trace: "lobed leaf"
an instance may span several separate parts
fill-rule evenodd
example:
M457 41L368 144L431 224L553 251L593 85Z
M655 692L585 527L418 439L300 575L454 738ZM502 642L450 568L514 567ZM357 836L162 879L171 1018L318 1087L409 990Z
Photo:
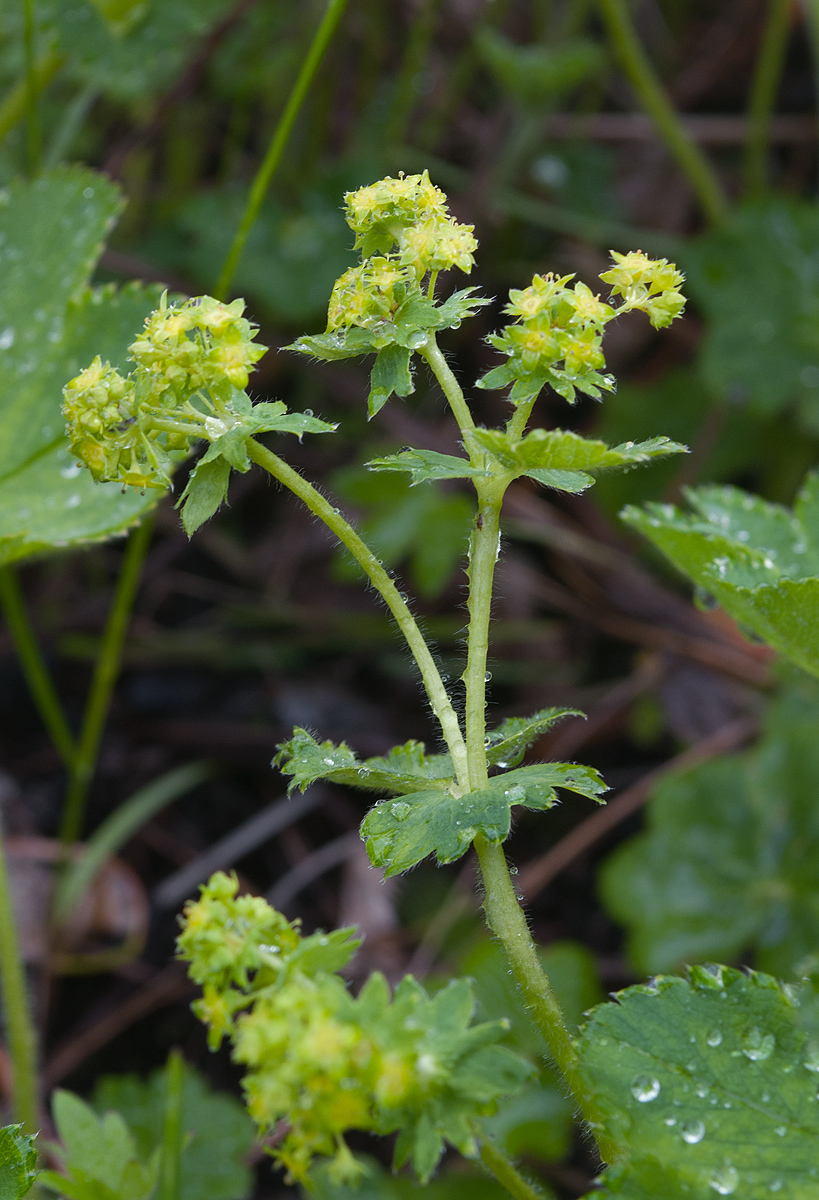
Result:
M476 437L481 445L508 470L520 474L529 474L533 471L590 471L633 467L662 456L685 452L686 448L663 437L656 437L641 443L627 442L611 448L601 441L586 439L570 431L538 429L518 439L501 430L477 430Z
M487 787L456 797L450 791L424 790L402 795L400 799L377 804L365 817L361 829L372 865L385 868L388 876L404 872L434 853L438 863L449 863L463 856L478 833L494 842L503 842L510 833L512 805L520 805L537 810L546 810L558 802L556 787L561 787L598 800L607 789L599 774L591 768L557 763L524 767L490 779Z
M293 776L288 791L298 788L302 791L319 779L374 791L388 791L398 794L415 791L421 786L435 787L442 790L453 780L453 769L449 755L426 755L424 744L414 741L393 748L387 756L360 760L344 742L339 747L330 741L319 743L304 729L295 727L291 740L279 747L274 763L283 773Z
M0 1128L0 1200L23 1200L35 1182L37 1153L34 1144L34 1136L21 1134L22 1125L12 1125Z
M586 717L580 710L561 707L550 707L539 711L529 718L512 717L507 719L499 726L487 734L486 743L486 751L487 761L490 766L498 766L505 769L519 764L526 750L556 724L569 716Z
M798 1006L788 991L771 976L719 968L693 967L688 978L660 977L652 985L629 988L593 1011L578 1043L581 1071L601 1117L604 1132L621 1153L605 1174L595 1198L618 1196L641 1200L684 1195L692 1200L713 1200L714 1194L742 1196L743 1200L767 1200L774 1193L791 1200L808 1200L816 1195L819 1177L819 1102L816 1095L816 1060L798 1020Z
M642 509L625 508L622 518L650 539L677 567L765 641L812 674L819 674L819 645L816 634L819 618L819 546L816 533L816 514L819 509L819 479L812 473L804 483L792 512L731 487L692 489L686 495L695 512L688 514L670 505L649 504Z
M485 476L486 472L471 465L468 459L428 450L407 449L398 453L371 460L365 464L372 471L405 471L410 473L412 485L433 480L456 479Z
M180 1200L242 1200L251 1190L252 1172L246 1161L256 1141L254 1127L242 1104L229 1093L213 1091L204 1076L186 1065L184 1075L182 1106L182 1128L186 1139L180 1162ZM96 1082L92 1103L99 1115L112 1110L120 1114L131 1129L139 1155L146 1160L162 1142L167 1080L166 1070L161 1067L144 1080L134 1074L105 1076Z

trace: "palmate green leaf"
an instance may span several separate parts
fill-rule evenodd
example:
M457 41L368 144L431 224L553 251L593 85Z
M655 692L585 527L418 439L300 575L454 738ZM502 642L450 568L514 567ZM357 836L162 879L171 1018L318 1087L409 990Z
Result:
M789 1200L814 1200L819 1188L819 1104L817 1092L816 1058L799 1023L799 1007L788 991L771 976L720 968L693 967L688 978L660 977L650 986L631 987L594 1011L578 1043L581 1071L603 1119L604 1130L623 1156L604 1173L602 1190L593 1193L594 1199L618 1196L633 1200L711 1200L716 1195L735 1195L743 1200L768 1200L773 1193Z
M36 1162L37 1156L33 1136L21 1134L21 1125L13 1125L0 1128L0 1200L22 1200L30 1190L36 1178Z
M434 853L438 863L448 863L461 858L479 833L492 842L503 842L510 833L512 806L519 805L542 812L558 802L556 788L560 787L602 802L600 798L607 788L598 773L591 768L569 764L548 763L524 767L490 779L487 787L455 798L449 790L426 790L403 794L400 799L377 804L365 817L361 830L371 862L384 869L388 876L406 871Z
M373 471L408 472L411 476L411 485L437 480L484 477L486 472L471 465L468 459L429 450L408 449L397 453L370 460L366 464L367 468Z
M673 969L684 961L731 960L752 950L754 964L781 977L792 977L795 965L819 947L819 898L815 889L819 867L819 819L814 786L819 770L819 702L801 690L789 693L767 712L765 737L752 751L711 762L661 784L647 806L647 830L617 850L604 868L600 884L608 909L629 930L629 955L641 974Z
M318 743L304 728L296 727L290 740L279 748L274 764L284 773L292 776L288 791L298 788L302 791L319 779L373 791L387 791L396 794L417 791L420 786L434 787L442 791L452 782L453 770L449 754L427 755L423 744L413 740L393 748L387 756L360 760L346 744L336 745L329 741Z
M228 1093L212 1091L205 1077L186 1065L182 1105L182 1127L186 1140L181 1159L180 1200L241 1200L251 1192L253 1177L247 1158L255 1142L254 1126L241 1103ZM166 1070L161 1067L144 1080L135 1075L104 1076L96 1082L92 1103L99 1114L112 1110L122 1115L132 1132L140 1158L147 1159L162 1142L167 1080Z
M648 505L643 509L625 508L622 518L650 539L678 568L758 636L812 674L819 674L819 525L819 476L808 475L792 512L731 487L691 489L686 495L695 512L689 514L669 505Z
M816 318L819 311L819 213L813 202L778 199L735 207L727 220L681 249L690 291L708 319L701 351L701 370L712 393L746 403L759 414L772 414L795 402L802 424L815 433L819 427L819 343Z
M396 1168L410 1161L422 1181L429 1179L448 1141L470 1158L475 1155L474 1120L492 1110L498 1098L515 1092L534 1074L531 1065L507 1047L497 1044L507 1031L501 1020L472 1024L475 1001L469 979L455 979L432 997L409 975L397 986L391 1003L384 977L374 974L355 999L346 990L340 993L342 1016L352 1019L370 1041L396 1055L411 1052L417 1061L428 1064L429 1078L420 1077L417 1098L411 1091L404 1102L378 1104L376 1112L376 1130L381 1133L398 1132L393 1163Z
M123 533L156 503L157 497L144 497L132 489L123 497L117 484L97 485L68 453L60 408L63 385L98 354L123 369L133 333L158 302L159 289L130 286L117 291L111 287L89 289L84 286L120 205L119 193L105 178L80 168L54 170L33 183L16 182L0 198L0 355L4 383L0 400L0 563Z

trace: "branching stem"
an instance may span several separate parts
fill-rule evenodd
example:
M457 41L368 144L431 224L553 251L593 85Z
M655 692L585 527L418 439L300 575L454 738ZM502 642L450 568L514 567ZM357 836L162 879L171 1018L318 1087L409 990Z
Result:
M337 509L312 485L270 450L252 438L246 442L249 457L295 494L318 517L323 521L350 552L383 598L405 638L419 668L431 706L441 726L443 736L451 755L459 785L466 790L470 784L466 748L458 719L431 652L406 602L383 565Z

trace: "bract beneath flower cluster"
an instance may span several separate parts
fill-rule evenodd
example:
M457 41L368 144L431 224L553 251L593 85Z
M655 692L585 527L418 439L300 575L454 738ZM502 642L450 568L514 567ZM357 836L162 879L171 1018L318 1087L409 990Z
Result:
M625 255L612 252L616 265L599 277L612 285L612 296L623 300L617 308L599 298L582 282L570 284L574 276L536 275L528 289L510 291L510 301L503 311L517 319L500 333L489 336L489 342L507 356L508 362L488 372L478 384L487 389L512 385L509 399L517 405L533 399L547 383L570 402L574 402L577 390L600 400L602 392L614 390L614 378L604 373L605 365L602 340L606 324L626 311L644 310L655 328L664 327L683 311L685 299L678 290L685 276L665 260L651 260L639 250Z
M72 452L86 464L97 481L119 481L135 487L168 488L173 464L194 440L209 436L208 421L217 421L220 432L237 423L232 409L234 396L247 386L250 371L267 349L254 341L255 327L243 316L244 302L238 299L227 305L206 296L177 305L169 304L165 295L160 306L145 322L144 330L128 350L136 368L126 377L98 358L64 387L64 413Z
M501 1021L472 1026L474 1002L470 984L464 979L451 984L432 998L411 978L404 979L392 997L384 977L375 973L355 998L336 972L345 965L357 944L348 929L305 937L262 899L238 895L236 878L217 873L203 889L200 900L185 907L178 956L189 961L191 977L204 985L204 996L193 1008L209 1028L209 1040L214 1049L226 1034L232 1041L234 1059L248 1067L243 1083L250 1112L264 1133L286 1120L289 1132L270 1151L294 1179L305 1181L316 1156L328 1157L337 1182L349 1181L362 1171L343 1140L346 1132L354 1129L383 1134L399 1132L395 1153L396 1166L411 1161L421 1179L430 1177L448 1140L467 1156L476 1154L475 1121L494 1110L497 1097L515 1090L532 1074L529 1064L498 1043L507 1028Z

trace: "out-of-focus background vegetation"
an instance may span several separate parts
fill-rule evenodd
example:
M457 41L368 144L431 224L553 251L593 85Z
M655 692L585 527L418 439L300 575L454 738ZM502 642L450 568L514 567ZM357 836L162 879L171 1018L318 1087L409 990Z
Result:
M616 442L665 434L691 445L690 456L600 482L588 496L557 499L519 482L507 497L490 695L497 719L554 704L576 705L590 716L563 724L537 747L537 755L592 762L615 790L602 816L577 798L552 813L520 815L509 848L537 935L574 1019L603 992L687 961L715 958L765 967L787 978L819 945L816 695L703 599L701 604L617 522L622 505L650 498L678 502L691 483L735 483L787 504L819 453L819 223L816 100L819 6L792 0L351 0L290 140L233 282L271 349L252 380L252 392L341 422L338 436L286 445L290 460L336 495L400 574L451 676L461 669L465 542L473 508L466 488L409 489L399 478L367 475L363 461L408 443L451 453L458 433L433 383L420 371L415 395L366 420L364 366L307 363L283 349L298 333L321 331L332 281L353 261L342 192L391 173L427 169L481 241L473 282L498 301L444 341L454 367L468 383L494 361L483 338L497 326L505 293L541 272L573 273L594 287L613 247L671 257L687 272L688 314L661 334L637 314L607 334L608 363L621 385L601 406L541 397L537 417ZM188 543L170 499L161 503L91 800L89 832L141 783L194 758L215 763L215 776L143 826L128 844L77 941L84 953L131 937L140 954L41 987L46 1079L144 1116L148 1085L98 1084L100 1076L157 1067L175 1044L217 1084L235 1090L236 1072L225 1055L211 1056L188 1006L192 992L171 957L177 910L211 868L226 867L310 928L358 922L368 935L355 972L472 973L488 1015L515 1007L506 976L482 932L470 861L443 870L426 865L388 886L368 867L356 831L367 801L342 787L315 787L285 821L272 816L285 784L268 763L295 723L370 755L434 733L408 661L382 609L310 516L253 471L233 480L229 505ZM0 184L27 173L34 138L47 168L79 161L118 180L128 200L97 269L98 281L149 280L190 295L213 290L255 176L325 4L318 0L34 0L35 121L26 122L24 4L6 3L0 13ZM117 542L28 564L21 572L26 598L72 720L77 721L123 550ZM16 839L55 836L64 773L30 700L7 633L0 632L0 784L5 832ZM499 1116L499 1135L563 1197L585 1193L596 1169L547 1073L522 1105ZM33 843L18 842L17 889L28 912L42 884ZM24 929L24 951L34 970L42 955L36 913ZM481 420L501 419L503 399L482 391L474 399ZM224 1185L220 1200L237 1200L250 1186L242 1173ZM513 1036L531 1050L536 1035L519 1012ZM265 1167L256 1184L262 1196L284 1187Z

